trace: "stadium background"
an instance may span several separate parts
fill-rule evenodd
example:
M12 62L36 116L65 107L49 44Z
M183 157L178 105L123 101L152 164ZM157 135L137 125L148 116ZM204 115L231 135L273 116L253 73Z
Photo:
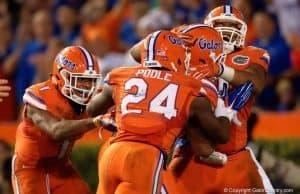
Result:
M65 46L73 44L83 45L95 54L101 62L101 68L103 76L111 69L126 63L131 63L126 53L127 49L151 32L160 29L168 29L184 23L201 23L206 14L214 7L225 4L232 4L241 10L248 25L247 44L264 48L270 52L271 58L270 71L265 89L257 99L255 108L253 110L256 116L250 123L255 123L252 134L254 142L259 149L259 157L265 158L265 167L271 178L275 188L293 188L294 193L300 193L300 142L300 111L299 107L300 87L300 4L299 0L200 0L59 0L0 0L0 78L8 79L13 89L11 95L0 104L0 193L9 194L8 184L5 180L9 175L9 167L7 158L11 157L15 133L22 108L22 96L26 87L49 78L54 57L57 52ZM76 145L73 156L74 162L84 178L95 191L97 183L97 151L101 144L98 138L97 131L92 131L84 136Z

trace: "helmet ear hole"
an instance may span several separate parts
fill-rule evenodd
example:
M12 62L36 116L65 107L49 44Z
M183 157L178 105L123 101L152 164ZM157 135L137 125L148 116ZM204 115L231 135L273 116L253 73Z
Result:
M178 65L179 65L183 64L182 63L179 57L178 59L178 63L177 61Z

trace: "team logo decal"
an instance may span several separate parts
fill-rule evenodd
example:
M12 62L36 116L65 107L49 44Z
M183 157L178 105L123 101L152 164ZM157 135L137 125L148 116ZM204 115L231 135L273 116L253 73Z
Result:
M211 50L222 49L223 43L221 42L217 42L213 40L208 40L204 37L201 37L198 42L198 45L200 49L209 49Z
M233 56L232 61L233 63L239 65L244 65L248 64L249 60L249 57L247 56L238 55L234 57Z
M67 57L63 55L59 55L55 60L56 60L56 62L63 66L65 66L70 69L73 70L75 69L76 64L67 58Z
M183 45L182 41L178 38L173 36L170 36L169 34L168 38L169 40L172 44Z

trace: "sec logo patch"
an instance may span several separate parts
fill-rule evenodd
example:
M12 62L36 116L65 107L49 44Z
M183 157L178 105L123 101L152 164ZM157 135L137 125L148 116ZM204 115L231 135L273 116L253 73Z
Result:
M233 63L239 65L244 65L248 64L249 60L249 57L247 56L238 55L234 57L233 56L232 61Z

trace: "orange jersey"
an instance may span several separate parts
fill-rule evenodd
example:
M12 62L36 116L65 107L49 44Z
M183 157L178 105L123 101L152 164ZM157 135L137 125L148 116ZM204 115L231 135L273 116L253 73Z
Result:
M189 114L189 108L190 104L201 88L201 83L191 78L169 71L158 70L141 67L134 67L130 68L121 68L114 70L108 74L106 82L113 87L114 95L114 100L116 107L116 120L118 128L118 132L116 137L112 138L111 142L128 141L137 141L142 142L156 146L168 153L176 137L181 133L181 129Z
M238 151L245 147L247 143L247 121L250 115L252 106L254 101L254 97L251 98L247 103L238 113L238 119L242 122L241 126L238 126L232 122L230 130L230 139L228 143L217 146L217 150L224 153L230 154ZM238 70L243 71L247 69L251 64L257 64L263 67L267 73L270 58L268 53L264 50L256 47L248 46L243 49L239 50L228 55L225 62L226 65ZM233 86L229 85L231 86L226 88L230 88Z
M46 111L50 113L57 118L70 120L73 119L81 119L87 116L85 113L81 115L76 114L66 98L60 93L50 81L46 81L32 86L27 89L23 97L25 105L23 117L23 121L19 124L16 135L16 140L15 151L19 158L32 164L36 163L39 159L52 157L53 158L63 158L69 156L75 140L55 141L46 133L37 127L32 121L26 117L26 108L28 104L36 108Z

